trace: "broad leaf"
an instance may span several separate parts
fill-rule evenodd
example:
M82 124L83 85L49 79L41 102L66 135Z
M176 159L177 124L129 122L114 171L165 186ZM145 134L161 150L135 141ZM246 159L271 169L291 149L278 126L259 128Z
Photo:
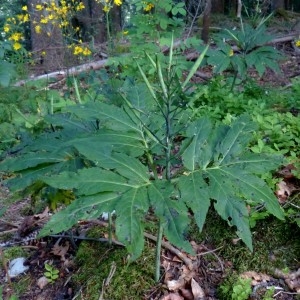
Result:
M48 177L42 177L41 180L47 184L55 188L67 190L72 189L76 189L76 193L79 195L91 195L102 192L107 192L111 191L118 192L123 192L131 188L132 186L128 184L125 178L111 171L105 170L95 167L93 168L83 169L78 171L78 173L71 172L67 173L65 172L55 176Z
M284 219L284 215L278 203L278 199L274 195L273 191L269 188L263 180L258 177L248 173L241 169L236 167L220 168L219 172L231 182L231 185L235 185L235 187L239 189L239 193L241 193L247 200L251 200L256 203L260 203L265 205L268 211L280 219Z
M236 190L234 187L234 182L224 174L221 170L214 169L207 171L208 175L210 188L210 197L215 200L214 206L220 216L225 220L231 225L235 225L237 228L238 234L249 248L251 251L253 250L251 238L251 234L249 226L248 216L248 212L245 201L236 195Z
M142 138L136 134L137 133L120 131L121 132L102 130L94 135L85 136L73 139L67 142L66 145L72 145L76 147L80 152L88 157L93 156L96 160L96 153L98 148L99 150L98 158L102 154L101 148L110 149L112 151L124 153L134 156L138 156L143 154L145 149L144 145L142 143Z
M228 161L232 160L232 157L236 156L244 152L252 136L252 132L258 127L251 121L250 117L243 115L236 120L223 138L220 142L217 149L219 153L219 158L218 165L225 165Z
M194 253L190 244L190 243L184 240L184 234L186 233L187 227L189 223L189 219L187 213L187 208L183 202L175 199L170 199L174 191L174 187L168 182L164 180L158 182L154 182L148 187L148 191L150 203L154 210L156 214L164 226L165 231L164 232L169 241L175 245L190 253Z
M55 163L63 162L68 160L68 158L65 153L47 153L39 152L37 153L29 153L22 156L23 157L10 158L0 163L0 170L5 171L9 171L11 172L18 171L35 167L38 165L46 164L47 165Z
M210 204L210 199L208 190L208 186L204 180L202 176L201 172L193 172L187 176L181 176L179 179L179 187L181 194L181 198L192 211L195 219L200 231L202 230L206 217Z
M193 137L192 141L183 153L182 156L184 165L190 170L194 170L200 162L200 167L204 166L209 162L211 158L211 154L209 150L205 147L207 145L208 137L210 136L212 128L211 122L206 118L202 118L196 122L191 124L188 128L186 132L187 136Z
M89 102L89 103L66 108L67 111L73 113L80 118L84 120L99 120L100 124L99 123L100 127L105 127L112 130L119 131L136 131L140 132L140 129L137 127L135 122L125 113L123 109L116 106L98 102Z
M188 129L186 135L193 139L188 141L188 145L184 151L183 158L184 166L188 168L191 172L186 176L179 177L179 187L182 199L193 212L195 216L198 227L202 229L211 199L214 201L214 207L222 218L228 221L229 224L236 226L238 234L250 249L252 249L251 236L248 220L248 212L246 206L247 201L258 204L263 204L269 212L283 220L283 213L276 198L273 193L263 180L253 174L263 174L278 167L282 160L282 156L274 156L252 153L247 150L247 146L252 138L252 132L256 127L248 116L241 116L235 120L231 126L220 126L211 131L209 135L199 132L193 131L191 125ZM197 164L198 160L200 163L202 158L202 163Z
M125 244L127 249L131 255L130 261L135 261L141 254L144 248L144 229L143 220L144 216L149 209L149 205L146 187L141 187L143 188L132 189L122 195L116 207L117 218L116 221L116 233L119 240Z
M117 172L123 176L127 177L131 182L144 182L148 181L149 176L147 168L137 159L128 155L119 153L111 153L111 151L115 149L111 148L112 149L103 148L90 148L83 144L77 145L76 147L80 153L92 161L97 165L107 169L116 169ZM119 152L119 148L115 150ZM86 144L90 145L89 143Z
M40 237L49 235L57 233L68 230L80 220L90 220L95 219L101 216L103 212L108 212L113 211L116 206L116 202L119 200L120 196L118 193L102 193L91 196L79 198L73 201L69 206L53 215L48 223L44 226L39 235Z

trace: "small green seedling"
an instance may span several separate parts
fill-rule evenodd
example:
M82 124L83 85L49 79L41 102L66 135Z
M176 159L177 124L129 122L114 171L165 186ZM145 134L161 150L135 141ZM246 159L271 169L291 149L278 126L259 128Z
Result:
M249 297L252 291L251 286L251 279L247 279L239 278L236 283L233 287L233 290L231 298L233 300L247 300Z
M59 276L59 270L52 266L52 265L45 263L45 266L46 272L44 272L44 276L48 279L49 283L53 283Z

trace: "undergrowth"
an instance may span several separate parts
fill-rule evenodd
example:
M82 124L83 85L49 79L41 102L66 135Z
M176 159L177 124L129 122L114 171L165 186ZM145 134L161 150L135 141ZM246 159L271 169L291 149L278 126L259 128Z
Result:
M142 299L156 283L153 279L155 255L155 249L151 243L146 243L143 254L139 259L128 265L127 258L128 253L125 248L117 246L110 246L106 244L86 242L82 242L76 255L76 263L80 270L73 276L73 283L74 285L83 287L82 294L84 299L94 300L98 300L102 291L104 299L125 300L129 300ZM89 232L88 236L97 238L103 233L100 229L94 228Z

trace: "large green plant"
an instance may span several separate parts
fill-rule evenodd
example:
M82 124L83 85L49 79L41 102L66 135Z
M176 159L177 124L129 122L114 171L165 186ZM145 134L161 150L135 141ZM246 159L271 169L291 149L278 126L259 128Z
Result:
M233 86L236 82L237 75L243 80L246 78L247 72L250 68L254 68L260 77L263 75L267 67L278 73L280 72L278 61L283 58L279 51L274 48L273 46L267 45L272 39L271 35L267 33L265 23L268 18L263 20L255 27L241 21L240 29L234 30L225 29L222 33L216 36L217 50L209 50L207 62L214 67L214 72L217 73L232 69L234 73Z
M116 234L119 240L124 243L133 260L140 256L144 247L144 233L145 216L149 211L157 217L158 223L156 280L159 280L159 256L162 237L165 236L171 243L189 253L193 252L191 245L184 237L192 216L201 230L205 221L208 209L212 205L221 217L236 228L238 235L252 251L251 233L249 228L247 202L265 205L266 209L278 218L283 218L283 213L273 193L256 174L261 174L277 167L281 160L279 156L250 153L247 146L256 127L249 117L244 115L238 118L229 126L224 125L214 126L206 116L193 121L187 106L191 89L188 83L204 57L205 50L197 61L183 83L176 74L176 67L171 50L167 67L163 69L159 60L148 56L149 61L156 71L156 82L150 82L141 67L138 65L143 82L127 79L120 91L124 102L120 108L111 104L95 102L80 104L65 109L65 114L52 116L48 118L52 130L25 144L18 157L9 158L0 164L0 169L17 173L16 177L9 181L11 187L17 189L33 186L38 182L62 190L73 190L76 198L70 205L56 213L41 231L41 236L47 235L67 230L79 221L99 218L103 212L116 212Z

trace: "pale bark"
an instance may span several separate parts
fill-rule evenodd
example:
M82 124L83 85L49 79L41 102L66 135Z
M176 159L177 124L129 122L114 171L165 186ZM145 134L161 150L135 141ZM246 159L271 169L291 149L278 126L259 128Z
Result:
M237 0L237 18L241 18L242 4L242 0Z

